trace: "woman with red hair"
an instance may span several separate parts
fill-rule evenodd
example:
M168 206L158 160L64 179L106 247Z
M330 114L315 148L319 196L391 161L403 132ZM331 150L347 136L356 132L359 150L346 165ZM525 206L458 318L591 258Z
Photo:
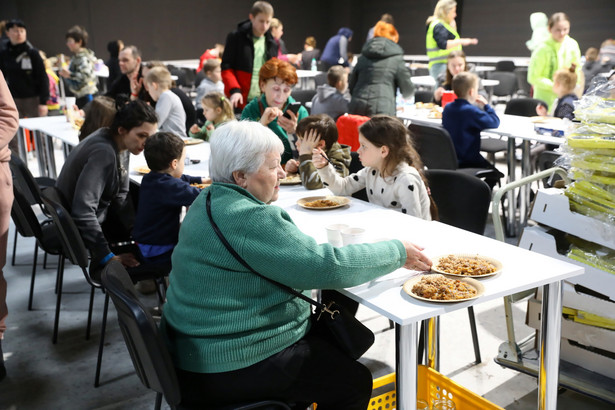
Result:
M308 115L307 111L302 105L296 114L289 109L290 104L296 102L290 95L293 87L298 81L296 70L289 62L280 60L276 58L272 58L263 65L259 72L259 85L262 93L260 97L254 98L242 111L241 119L257 121L271 129L282 141L285 149L282 155L282 165L293 157L293 148L289 135L295 134L297 122Z
M349 80L349 88L352 97L349 107L350 113L371 117L377 114L396 115L396 90L399 89L404 98L409 98L414 93L414 88L410 78L410 71L406 68L403 58L404 51L397 43L399 36L397 31L393 25L380 20L376 25L374 31L374 38L367 42L364 47Z

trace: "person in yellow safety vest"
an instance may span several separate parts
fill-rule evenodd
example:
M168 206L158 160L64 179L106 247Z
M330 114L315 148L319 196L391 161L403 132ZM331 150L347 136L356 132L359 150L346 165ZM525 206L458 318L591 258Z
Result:
M437 81L440 74L446 70L447 61L447 57L450 52L454 50L461 50L463 46L478 44L478 39L474 38L461 38L457 32L455 19L457 3L453 0L439 0L434 9L434 14L427 19L426 48L427 56L429 60L429 71L431 76Z

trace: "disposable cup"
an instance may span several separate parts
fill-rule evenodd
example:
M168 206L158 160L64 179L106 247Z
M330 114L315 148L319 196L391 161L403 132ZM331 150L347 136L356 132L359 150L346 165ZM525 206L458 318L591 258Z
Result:
M65 102L67 111L68 110L73 110L73 107L76 103L76 97L65 97Z
M344 246L352 244L364 243L365 239L365 229L356 227L351 227L349 228L345 228L341 233L342 238L342 242Z
M335 247L339 247L343 244L342 240L341 231L349 227L349 225L345 224L334 224L326 226L327 238L329 243Z

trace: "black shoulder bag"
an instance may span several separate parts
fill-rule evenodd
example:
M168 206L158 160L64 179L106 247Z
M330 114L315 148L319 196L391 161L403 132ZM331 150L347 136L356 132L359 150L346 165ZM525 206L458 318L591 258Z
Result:
M230 253L245 267L256 275L316 307L315 311L311 316L312 326L313 330L325 336L332 338L336 345L352 359L357 360L374 344L374 333L353 316L342 310L335 302L331 302L328 306L318 302L289 287L264 276L253 269L234 249L228 242L216 224L213 220L211 210L211 190L207 196L206 202L207 214L214 230L221 241Z

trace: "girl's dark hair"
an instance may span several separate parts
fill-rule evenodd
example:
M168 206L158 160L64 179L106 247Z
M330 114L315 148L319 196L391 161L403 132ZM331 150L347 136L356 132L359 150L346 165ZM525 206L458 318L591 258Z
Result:
M383 176L391 175L399 163L404 162L416 169L420 175L429 193L429 185L423 171L424 166L420 157L414 146L414 142L411 136L409 129L397 118L386 115L375 115L371 119L360 126L359 131L368 141L377 147L387 146L390 152L384 160L383 168L381 172ZM430 194L430 212L433 220L437 220L437 208Z
M171 162L175 159L180 159L185 145L184 141L180 137L173 133L169 132L157 132L148 138L145 144L144 155L148 166L152 171L157 172L164 170L170 167Z
M112 126L117 110L115 101L111 98L103 96L97 96L89 103L84 107L85 115L85 119L80 129L79 136L79 141L81 141L99 128Z
M145 123L156 124L158 120L155 110L148 104L140 100L134 100L119 108L111 126L111 130L115 135L119 134L119 128L121 127L128 131Z

